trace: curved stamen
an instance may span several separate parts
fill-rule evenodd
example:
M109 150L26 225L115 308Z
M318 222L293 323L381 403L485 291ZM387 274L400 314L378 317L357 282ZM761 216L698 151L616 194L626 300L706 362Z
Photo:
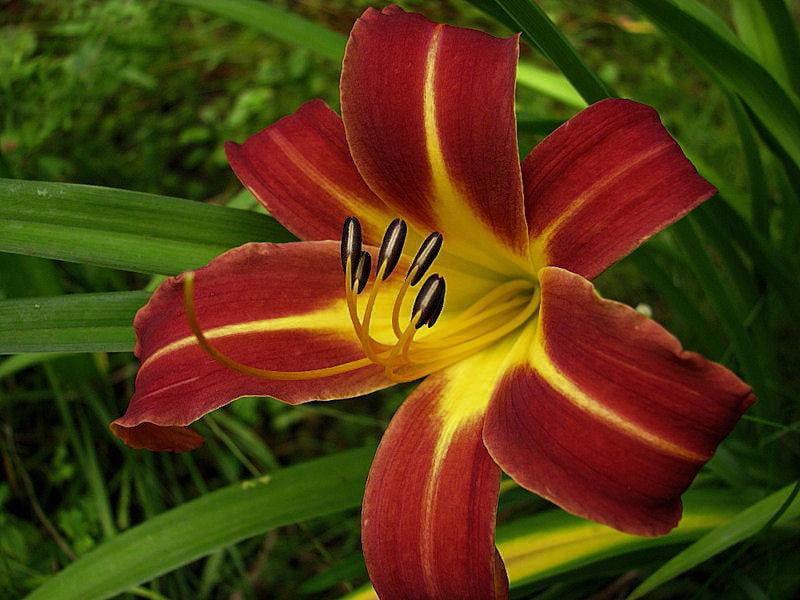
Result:
M393 370L407 363L407 361L398 363L397 359L406 355L410 344L417 330L412 320L401 335L397 343L392 349L388 355L385 367L385 375L390 378Z
M444 304L445 280L437 274L430 275L421 287L413 304L409 321L403 329L400 323L400 313L409 288L415 286L430 268L442 245L442 235L434 231L423 241L403 280L392 307L391 318L392 331L397 339L393 344L382 343L371 336L372 317L383 282L390 277L400 259L406 235L406 224L397 218L388 227L378 256L375 275L367 299L363 319L359 318L358 297L370 281L372 256L362 249L361 226L356 217L349 217L344 221L341 248L346 306L355 333L366 357L328 367L299 371L279 371L248 366L227 356L210 343L198 321L193 297L194 272L186 273L184 281L184 304L189 325L200 347L215 360L231 369L249 376L270 380L305 380L337 375L372 365L382 365L387 378L396 381L411 381L444 368L495 342L527 322L538 311L540 291L535 283L528 280L514 280L499 285L436 330L415 341L416 334L425 324L431 329L441 314Z
M463 331L474 323L483 320L485 310L491 310L493 315L499 302L509 296L513 297L520 293L533 288L534 284L527 280L513 280L495 288L459 314L457 318L437 328L437 337L444 338ZM420 344L427 343L423 339Z
M360 339L367 357L376 362L380 362L372 347L373 342L377 343L371 338L370 333L371 318L377 297L378 292L384 279L383 276L387 263L385 263L378 268L368 299L361 328Z
M417 269L417 266L412 266L402 284L395 301L392 312L392 326L394 334L399 340L402 335L402 331L400 325L400 315L402 304L408 289L411 285L411 280L409 277L412 271Z
M443 306L445 289L445 282L443 278L437 274L433 274L426 280L417 296L413 305L411 321L415 323L417 330L426 324L431 326L431 318L435 322Z
M428 356L442 349L447 349L480 337L502 325L508 321L509 315L517 314L520 308L528 304L528 299L519 297L496 306L461 323L464 333L460 335L454 335L441 337L432 340L425 338L416 343L415 356L422 357ZM412 361L417 363L425 361L420 358Z
M207 339L197 319L193 296L194 282L194 272L187 272L184 276L183 288L184 292L184 306L190 327L201 348L218 362L235 371L257 378L271 380L296 380L315 379L349 372L370 365L371 361L367 358L358 359L330 367L301 371L278 371L258 368L242 364L227 356L215 348Z
M362 251L359 259L356 268L353 278L353 284L355 287L356 294L360 294L364 289L369 279L371 268L371 256L367 251Z

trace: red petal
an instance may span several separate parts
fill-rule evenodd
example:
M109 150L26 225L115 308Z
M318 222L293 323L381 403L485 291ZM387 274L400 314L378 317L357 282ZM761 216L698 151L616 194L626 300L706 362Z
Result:
M225 147L231 166L242 182L279 221L302 240L339 240L343 220L350 215L358 216L364 229L364 239L369 243L379 243L385 227L393 217L381 200L375 196L360 176L351 158L341 118L321 100L313 100L303 105L295 112L247 139L243 145L228 142Z
M350 324L344 301L344 285L338 246L335 242L303 242L282 245L252 244L231 250L196 272L194 297L198 318L208 338L219 350L246 365L274 370L288 371L321 368L364 357ZM142 363L136 382L136 390L125 415L113 423L112 430L130 446L157 449L185 450L200 444L200 438L182 427L239 397L257 395L276 397L291 404L314 400L326 400L360 395L390 384L376 365L337 375L305 381L266 381L237 373L212 360L197 344L184 313L182 275L165 282L136 316L137 356Z
M676 525L681 515L680 496L753 400L751 389L725 368L681 347L677 340L656 323L624 305L600 299L586 279L562 269L548 268L541 270L542 298L539 320L529 357L507 376L495 394L486 421L483 438L492 456L518 483L574 513L631 533L651 535L664 534Z
M518 38L499 39L477 31L438 25L420 16L391 7L381 12L368 8L352 29L346 52L341 81L342 111L349 146L357 167L371 188L390 206L420 228L441 230L449 244L481 261L481 255L473 250L475 238L500 243L500 256L518 264L526 262L527 238L523 205L514 113L515 72L518 52Z
M582 111L550 135L527 156L523 163L523 173L527 221L533 242L532 253L536 266L555 265L592 278L647 239L713 195L717 191L700 176L662 125L657 113L650 107L627 100L612 99L599 102Z
M481 438L484 414L492 388L497 378L499 363L484 352L429 378L418 387L396 414L383 438L369 475L362 510L362 546L372 582L382 600L415 598L470 599L506 598L508 585L504 567L494 547L494 531L499 479L499 470L486 451Z

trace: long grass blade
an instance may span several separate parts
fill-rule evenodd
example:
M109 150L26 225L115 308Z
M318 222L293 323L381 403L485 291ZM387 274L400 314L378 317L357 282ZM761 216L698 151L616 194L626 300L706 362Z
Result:
M800 164L800 111L795 97L788 94L766 69L747 52L685 8L688 4L697 4L696 0L629 0L666 35L669 40L680 47L696 60L698 64L724 85L729 91L739 95L754 112L795 163Z
M112 292L108 293L80 294L40 298L26 298L0 301L0 354L11 354L29 352L128 352L133 350L134 338L132 323L135 312L150 298L147 292ZM3 369L11 372L10 366Z
M116 536L71 564L47 581L28 596L28 600L91 600L108 598L237 542L274 528L342 511L359 505L368 468L375 449L366 448L341 453L277 471L268 476L235 484L208 494L149 519L144 523Z
M797 494L797 486L790 485L760 501L734 517L730 522L716 528L663 565L635 589L627 600L636 600L664 583L732 546L745 540L758 533L774 519L774 524L788 523L800 517L800 498Z
M171 2L207 11L244 24L271 36L286 43L305 46L320 55L340 64L343 57L346 38L340 34L290 12L270 4L255 0L168 0Z
M347 35L333 31L295 14L256 0L167 0L174 3L206 11L250 27L286 43L303 47L319 55L334 60L338 69L341 64L347 40ZM586 104L581 96L562 75L545 70L533 64L522 62L518 70L518 83L567 104L581 108ZM513 32L521 28L508 16L505 22ZM582 77L588 82L596 77L585 69ZM550 22L550 37L561 35ZM570 53L569 49L561 48L566 58ZM597 79L595 85L605 85ZM553 52L559 52L559 48L553 48ZM487 5L495 0L486 0ZM496 9L505 15L501 8Z
M130 191L83 185L0 179L0 251L43 257L147 273L173 274L201 266L225 250L252 241L288 241L294 238L272 218L261 214L191 201Z
M614 95L612 91L581 59L571 44L540 7L532 0L494 0L495 4L507 14L522 32L525 39L536 47L559 68L587 105Z
M794 20L785 2L773 0L732 0L733 18L737 31L744 42L774 76L789 91L800 96L800 42Z

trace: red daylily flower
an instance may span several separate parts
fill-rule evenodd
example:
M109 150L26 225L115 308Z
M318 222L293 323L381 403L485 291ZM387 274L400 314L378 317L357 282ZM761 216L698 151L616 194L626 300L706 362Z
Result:
M654 536L671 530L681 517L681 494L754 399L749 387L723 367L687 350L661 326L624 305L599 298L589 280L654 234L711 196L715 190L698 175L650 107L616 98L589 106L549 136L519 164L513 99L519 38L500 39L475 31L436 24L393 7L366 11L351 31L341 78L342 118L320 101L311 102L243 143L226 145L231 165L244 184L302 243L250 244L227 252L202 269L166 281L136 317L138 372L135 394L125 415L112 423L112 430L131 447L188 451L202 442L186 425L241 396L267 395L291 404L355 396L427 375L393 418L372 465L363 504L363 549L372 582L381 598L493 598L506 596L507 578L493 541L500 469L528 489L574 513L631 533ZM411 283L418 283L435 252L414 261L416 248L434 249L442 240L444 239L435 269L413 302ZM375 246L391 222L379 254ZM366 255L377 260L371 277ZM345 220L343 247L336 243Z

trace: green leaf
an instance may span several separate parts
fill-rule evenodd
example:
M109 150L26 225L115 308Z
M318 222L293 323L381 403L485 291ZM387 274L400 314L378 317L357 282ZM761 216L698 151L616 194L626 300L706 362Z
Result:
M148 273L171 274L199 267L226 250L251 241L287 241L294 238L273 219L265 215L186 200L122 190L82 185L0 179L0 251L43 257Z
M685 572L693 567L738 543L760 532L765 526L769 525L776 514L783 509L783 513L775 520L775 524L785 524L800 516L800 496L796 495L797 487L790 485L760 501L734 517L730 522L716 528L663 565L635 589L627 600L634 600L643 596L667 581Z
M720 356L722 352L722 340L717 336L709 336L702 333L709 330L708 320L700 312L692 300L683 289L676 285L673 275L658 262L657 254L649 244L645 244L627 258L637 269L645 280L654 287L678 317L677 321L683 328L682 334L694 333L690 338L691 346L708 356Z
M742 149L745 159L745 165L748 176L748 183L750 198L750 212L754 229L761 235L768 239L770 218L769 217L771 200L765 171L762 163L756 136L747 114L738 97L729 94L728 99L732 115L738 131Z
M728 499L729 492L712 493L687 493L683 518L677 528L665 536L649 538L626 534L606 526L582 519L560 510L550 510L499 526L496 533L497 546L506 566L511 589L561 575L577 572L589 565L612 558L661 547L687 543L730 521L738 510L736 502ZM377 597L370 586L366 586L346 596L347 600L371 600Z
M55 352L132 351L134 346L133 319L136 312L149 298L148 292L112 292L110 293L79 294L51 297L14 299L0 301L0 355L25 352Z
M737 31L744 42L774 76L789 91L800 95L800 42L794 20L785 2L777 0L732 0L733 16Z
M570 82L566 79L562 73L546 70L529 63L519 62L517 72L517 82L532 89L570 106L581 109L586 107L586 103Z
M749 49L742 42L723 19L708 6L696 0L673 0L673 4L678 8L704 24L730 44L749 54Z
M745 378L753 387L757 396L762 397L768 396L765 378L761 369L761 363L745 326L747 315L740 296L731 292L708 253L698 233L694 214L673 224L670 230L674 235L679 246L686 254L689 264L708 297L721 322L722 327L729 338L745 374Z
M113 538L66 567L29 595L27 600L90 600L108 598L239 541L275 528L342 511L359 506L374 448L364 448L338 454L280 470L260 478L240 483L212 492L179 507L160 514Z
M644 14L674 43L686 51L707 71L730 91L738 94L759 118L796 164L800 164L800 112L794 96L790 96L766 69L739 45L732 43L727 36L697 17L694 12L687 10L686 6L699 4L694 0L629 0Z
M697 208L697 213L708 213L708 218L712 219L727 230L732 241L751 257L758 270L770 284L774 286L779 297L795 322L800 322L800 279L793 270L791 263L787 261L777 252L727 203L718 197L709 201Z
M564 123L563 119L542 118L536 115L526 112L517 112L517 126L518 132L522 134L527 133L543 136L547 136Z
M530 0L494 0L495 4L513 20L522 32L525 39L536 47L559 68L586 103L590 104L614 95L610 88L592 71L585 65L567 39L537 4Z
M174 3L204 10L241 23L289 44L303 46L340 64L344 54L346 37L340 33L331 31L324 27L275 6L256 0L168 0Z

